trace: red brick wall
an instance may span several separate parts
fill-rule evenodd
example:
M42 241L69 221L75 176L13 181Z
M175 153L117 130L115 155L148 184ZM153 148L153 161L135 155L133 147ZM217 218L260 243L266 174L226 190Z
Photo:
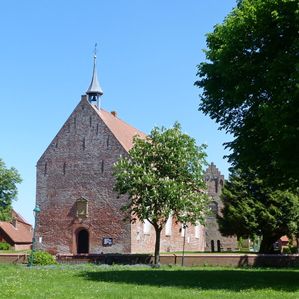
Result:
M119 211L126 198L120 198L112 191L114 183L112 175L112 164L122 155L127 154L84 97L79 104L56 136L40 159L37 164L37 186L36 199L41 209L37 225L37 241L42 237L42 242L38 243L38 247L52 252L69 253L76 253L76 233L78 229L87 229L89 233L89 253L126 252L131 252L130 239L130 223L122 222L123 214ZM76 215L76 201L80 197L88 200L88 217L80 219ZM102 240L105 236L113 238L114 245L110 247L102 247Z

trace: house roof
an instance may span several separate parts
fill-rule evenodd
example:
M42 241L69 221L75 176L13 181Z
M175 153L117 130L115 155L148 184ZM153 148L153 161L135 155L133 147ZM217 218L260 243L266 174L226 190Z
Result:
M32 225L30 224L18 213L13 209L12 212L12 217L18 220L18 221L30 226Z
M146 138L146 134L130 125L125 122L119 118L117 116L115 112L108 112L103 109L99 109L91 105L93 108L101 118L116 138L127 152L133 147L133 139L136 135L143 139L145 139Z
M16 227L10 222L0 221L0 229L15 243L31 243L33 235L32 226L25 221L23 217L21 217L18 213L13 210L12 213L13 218L16 222Z

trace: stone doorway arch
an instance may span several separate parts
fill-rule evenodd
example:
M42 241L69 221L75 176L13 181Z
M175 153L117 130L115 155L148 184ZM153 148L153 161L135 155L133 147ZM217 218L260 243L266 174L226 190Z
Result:
M83 228L77 231L76 237L77 243L76 241L77 249L77 254L88 254L89 252L89 233L87 229Z

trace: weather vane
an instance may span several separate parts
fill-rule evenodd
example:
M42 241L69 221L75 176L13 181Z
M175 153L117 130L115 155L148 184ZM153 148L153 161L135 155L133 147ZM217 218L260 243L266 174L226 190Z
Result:
M97 43L95 43L94 52L94 58L96 58L97 50Z

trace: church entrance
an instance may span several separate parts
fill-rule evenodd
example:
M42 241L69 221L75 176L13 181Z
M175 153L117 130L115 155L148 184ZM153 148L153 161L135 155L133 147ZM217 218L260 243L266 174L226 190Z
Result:
M87 230L85 229L81 229L83 230L78 231L77 236L77 252L78 254L87 253L89 252L89 234Z

